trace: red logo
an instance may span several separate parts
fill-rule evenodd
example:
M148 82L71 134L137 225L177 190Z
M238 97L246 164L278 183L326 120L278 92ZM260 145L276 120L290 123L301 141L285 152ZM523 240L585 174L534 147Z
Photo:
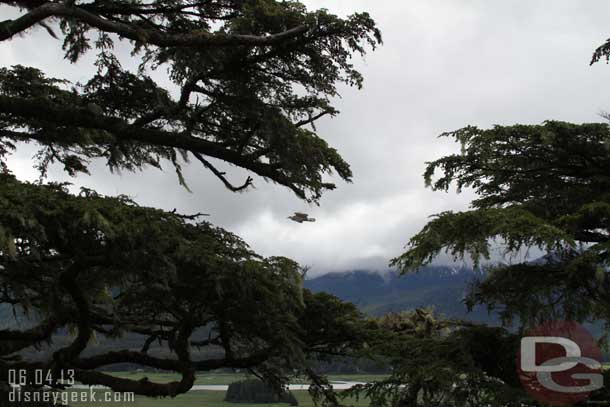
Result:
M603 387L602 364L602 353L597 343L591 334L579 323L570 321L553 321L548 322L528 331L522 339L518 359L518 372L522 385L529 394L538 401L551 406L568 406L586 400L592 392Z

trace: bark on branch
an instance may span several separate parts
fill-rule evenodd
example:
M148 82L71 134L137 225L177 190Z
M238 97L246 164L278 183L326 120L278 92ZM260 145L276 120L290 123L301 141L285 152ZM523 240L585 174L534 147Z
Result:
M8 355L31 346L37 343L50 339L52 335L62 324L62 322L55 318L49 318L35 327L25 331L18 331L4 330L0 331L0 356Z
M104 130L110 133L118 140L126 142L137 142L186 150L194 153L198 153L219 159L249 170L260 176L267 178L288 187L300 197L305 199L305 192L295 184L290 177L274 168L273 164L267 164L250 158L216 143L184 133L139 127L130 124L121 119L113 117L96 114L87 109L59 105L44 98L25 98L0 96L0 112L12 114L25 118L40 120L60 126L68 126ZM31 135L31 139L36 139L36 135ZM24 137L28 136L22 133Z
M156 29L145 29L131 24L108 20L98 15L79 7L70 6L60 3L47 3L34 9L15 20L7 20L0 23L0 41L6 40L51 17L66 17L74 19L105 32L115 33L122 37L145 44L155 45L161 47L207 47L230 46L268 46L299 36L307 32L309 28L304 24L279 33L264 36L231 34L214 34L201 30L197 30L181 34L168 34Z

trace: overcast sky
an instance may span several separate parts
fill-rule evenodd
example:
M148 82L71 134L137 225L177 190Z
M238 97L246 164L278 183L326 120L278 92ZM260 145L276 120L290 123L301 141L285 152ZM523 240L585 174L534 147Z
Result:
M339 183L338 190L325 194L319 207L303 203L285 188L256 179L256 189L243 194L231 193L215 178L195 163L185 171L192 194L180 187L170 165L165 172L150 170L140 173L111 174L100 164L89 175L70 180L76 184L93 188L104 194L129 194L141 204L189 213L202 212L211 213L210 221L240 235L260 254L289 256L312 268L309 275L352 269L386 269L389 259L399 254L408 239L424 225L429 215L446 210L465 210L472 195L427 191L422 178L425 162L457 150L457 145L436 137L441 133L471 124L485 127L495 124L535 124L550 119L578 122L600 122L599 111L610 110L610 66L600 62L592 67L588 65L593 49L610 36L610 1L584 1L431 0L405 1L391 0L312 0L304 2L311 8L325 7L340 15L366 10L375 18L384 35L384 46L356 62L366 79L364 90L342 89L342 98L335 102L342 114L333 119L323 119L318 126L319 134L339 150L354 170L354 184ZM54 76L86 81L92 70L91 58L72 65L62 59L61 44L38 29L34 34L0 43L0 66L19 64L37 67ZM20 179L36 179L32 164L32 147L21 148L12 158L10 166ZM285 218L294 211L303 211L318 219L316 223L296 224ZM8 8L0 7L2 20L16 15ZM244 173L222 166L238 182ZM63 173L55 171L52 180L67 180ZM154 77L167 84L164 72L157 72Z

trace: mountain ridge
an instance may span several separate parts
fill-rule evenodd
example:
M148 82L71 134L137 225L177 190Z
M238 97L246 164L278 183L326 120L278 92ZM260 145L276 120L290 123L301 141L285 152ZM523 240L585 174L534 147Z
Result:
M423 267L419 272L403 275L391 270L380 272L368 270L354 270L320 275L305 280L304 286L314 292L326 292L334 295L343 300L352 302L364 312L370 315L377 316L390 312L397 312L432 306L437 312L451 318L465 319L478 322L497 324L498 320L497 315L489 313L485 307L479 306L469 312L463 301L470 285L482 277L482 274L466 267L436 266Z

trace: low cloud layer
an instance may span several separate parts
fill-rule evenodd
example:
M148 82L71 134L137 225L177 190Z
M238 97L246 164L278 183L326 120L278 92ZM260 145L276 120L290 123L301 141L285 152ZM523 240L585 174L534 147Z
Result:
M426 162L457 150L457 145L437 135L471 124L486 127L496 124L532 124L551 119L579 122L600 122L599 111L610 110L610 94L605 88L610 71L606 64L588 65L593 49L609 36L610 3L603 1L501 1L423 0L403 2L392 0L337 0L330 2L312 0L304 2L311 8L324 7L343 15L356 11L369 11L384 33L385 46L357 62L366 80L364 90L342 89L342 97L335 102L343 114L334 119L323 119L318 126L319 133L341 152L354 169L354 184L339 183L337 190L326 194L318 208L301 202L285 188L256 179L256 190L241 194L230 193L213 176L194 163L185 170L192 194L180 187L169 164L164 172L149 170L142 173L111 174L100 162L91 176L81 176L71 182L96 189L105 194L129 194L141 204L179 210L186 213L208 212L212 222L238 233L263 255L287 255L311 267L311 275L332 271L367 268L386 269L389 259L399 254L406 241L424 225L429 215L446 210L465 210L472 195L427 191L422 178ZM19 64L36 66L54 76L84 81L93 70L90 58L73 65L62 60L61 44L41 31L0 44L1 66ZM21 179L36 178L31 161L33 146L25 146L12 158L11 166ZM318 219L316 223L296 224L285 218L295 211L303 211ZM243 171L223 167L237 181L246 175ZM2 19L13 16L8 8L0 7ZM66 180L65 174L55 171L52 179ZM168 84L162 71L154 76Z

